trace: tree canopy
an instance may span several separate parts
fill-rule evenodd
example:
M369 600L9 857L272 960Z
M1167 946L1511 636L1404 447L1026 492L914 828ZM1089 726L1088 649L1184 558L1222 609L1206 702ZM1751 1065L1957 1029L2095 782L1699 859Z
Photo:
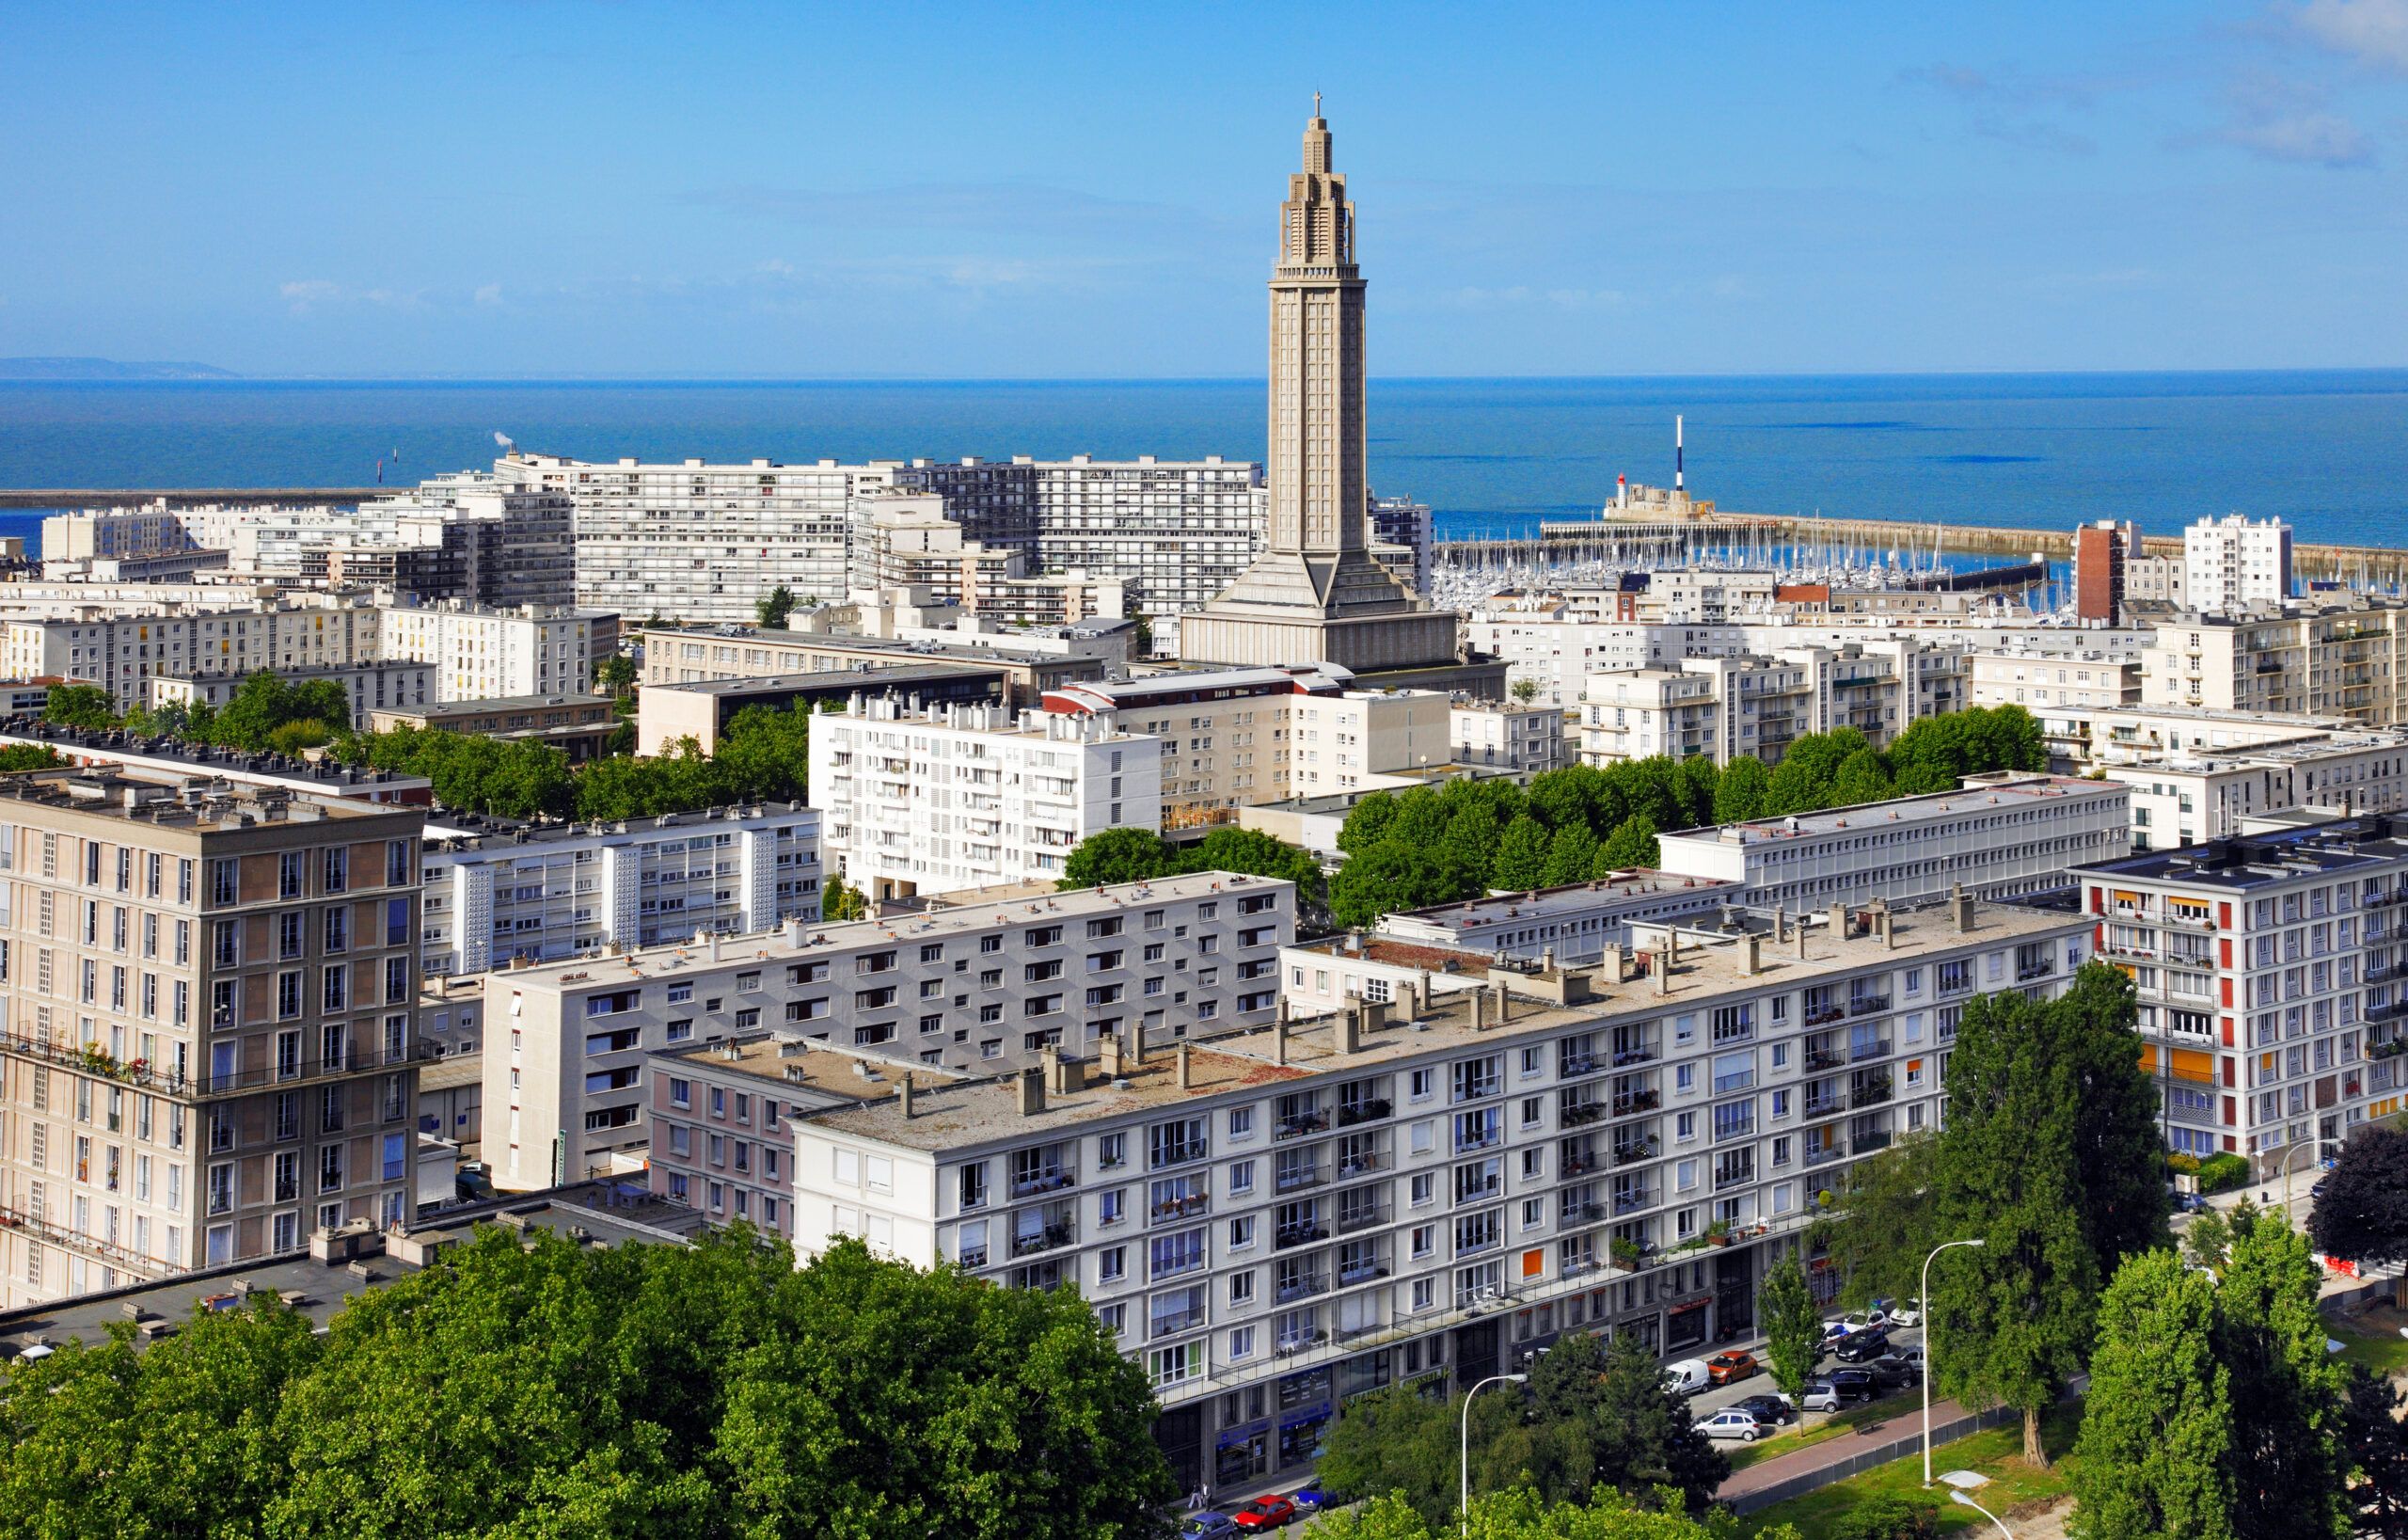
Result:
M200 1311L174 1335L137 1351L129 1336L0 1372L0 1536L177 1536L753 1537L818 1532L880 1540L1149 1535L1171 1492L1142 1371L1122 1357L1075 1293L995 1289L950 1270L920 1272L844 1242L798 1272L786 1248L740 1230L696 1246L597 1248L493 1228L432 1268L353 1299L324 1337L272 1299L232 1315Z
M1143 828L1119 827L1092 834L1068 855L1058 886L1065 890L1155 879L1190 872L1223 871L1286 880L1297 884L1301 914L1319 914L1324 903L1324 877L1312 854L1260 832L1231 827L1218 829L1193 844L1176 845Z
M1551 1502L1529 1486L1516 1486L1474 1498L1463 1526L1430 1518L1401 1496L1382 1495L1358 1507L1316 1518L1309 1532L1315 1540L1451 1540L1460 1533L1473 1540L1738 1540L1742 1525L1725 1510L1702 1510L1698 1517L1671 1506L1654 1510L1610 1491L1600 1491L1586 1502ZM1796 1527L1786 1523L1750 1531L1754 1540L1799 1540Z
M103 728L115 725L116 719L109 691L98 686L84 684L55 685L49 691L43 715L44 722L70 727Z
M2099 1301L2099 1336L2072 1477L2079 1503L2070 1531L2080 1540L2222 1540L2233 1535L2228 1456L2234 1422L2228 1374L2215 1354L2216 1291L2211 1278L2186 1270L2173 1252L2155 1251L2126 1260Z
M1846 727L1796 738L1776 769L1743 755L1718 769L1708 757L1630 759L1603 768L1580 764L1535 776L1526 790L1504 778L1462 778L1438 786L1370 793L1351 809L1336 843L1352 863L1394 847L1376 870L1405 881L1385 897L1372 881L1334 879L1331 904L1343 924L1367 924L1385 913L1499 892L1583 882L1657 864L1660 833L1846 805L1906 793L1951 789L1962 774L1993 770L2045 770L2047 751L2037 724L2020 706L1970 709L1915 722L1886 752L1873 749L1859 730Z
M2309 1215L2308 1230L2320 1252L2363 1263L2408 1263L2408 1132L2375 1126L2355 1134L2342 1148Z

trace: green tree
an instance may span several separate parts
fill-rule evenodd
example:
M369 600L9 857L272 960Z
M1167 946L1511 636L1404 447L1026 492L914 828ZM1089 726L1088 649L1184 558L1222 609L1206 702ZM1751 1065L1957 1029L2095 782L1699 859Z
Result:
M1841 763L1834 773L1830 793L1831 806L1849 806L1885 800L1893 794L1879 756L1869 748L1856 752Z
M1597 1485L1615 1488L1631 1497L1652 1497L1662 1487L1676 1491L1687 1511L1703 1512L1731 1470L1729 1461L1696 1427L1686 1402L1666 1389L1656 1357L1628 1333L1621 1333L1611 1342L1590 1421L1598 1451Z
M1349 860L1329 882L1329 908L1336 924L1345 927L1369 927L1385 914L1455 901L1478 894L1475 877L1450 861L1442 849L1387 839Z
M1921 1291L1922 1264L1940 1240L1936 1193L1931 1179L1938 1135L1912 1132L1872 1157L1850 1164L1830 1188L1833 1218L1816 1225L1813 1239L1826 1247L1830 1264L1838 1271L1846 1299L1861 1305L1876 1297L1908 1298ZM1945 1270L1956 1253L1936 1261L1935 1294L1949 1276Z
M1510 692L1513 701L1527 706L1536 698L1540 691L1540 686L1535 679L1526 677L1515 681L1512 686Z
M2153 1251L2127 1259L2100 1298L2097 1342L2072 1478L2078 1505L2068 1531L2078 1540L2220 1540L2236 1533L2228 1457L2234 1420L2228 1374L2215 1353L2217 1289L2206 1276L2187 1271L2170 1251Z
M1434 1526L1444 1524L1456 1511L1458 1469L1458 1430L1464 1404L1461 1397L1438 1398L1419 1394L1410 1386L1396 1386L1346 1401L1323 1440L1318 1472L1329 1491L1349 1499L1394 1496L1413 1512ZM1522 1416L1512 1395L1493 1390L1476 1402L1472 1431L1480 1449Z
M1526 811L1508 824L1499 837L1490 874L1491 884L1499 890L1525 891L1540 887L1545 880L1550 841L1545 825Z
M868 908L867 899L862 892L847 883L841 876L831 876L823 883L821 897L821 913L823 920L838 923L862 919L867 917Z
M1674 777L1680 805L1677 828L1696 828L1713 824L1721 774L1710 755L1701 754L1687 756L1680 761Z
M1433 1518L1401 1495L1380 1496L1360 1506L1317 1517L1308 1530L1314 1540L1452 1540L1460 1533L1471 1540L1737 1540L1742 1526L1726 1511L1709 1510L1695 1517L1677 1511L1652 1511L1612 1491L1600 1491L1586 1503L1550 1502L1535 1488L1516 1486L1475 1497L1460 1527L1447 1517ZM1755 1540L1799 1540L1796 1527L1785 1523L1751 1531Z
M1750 754L1734 757L1723 769L1717 784L1712 821L1721 824L1748 821L1764 816L1769 790L1769 774L1761 761Z
M1802 1395L1805 1384L1820 1361L1823 1335L1821 1312L1810 1292L1803 1271L1796 1258L1785 1258L1769 1267L1759 1294L1759 1311L1767 1339L1766 1354L1774 1380L1782 1392L1795 1399Z
M2408 1262L2408 1134L2394 1128L2369 1127L2355 1134L2341 1149L2308 1217L2307 1228L2318 1250L2367 1265ZM2395 1304L2408 1286L2408 1272L2395 1282Z
M1326 907L1326 881L1319 863L1310 853L1259 831L1227 827L1215 830L1185 851L1180 863L1183 870L1233 872L1277 879L1295 883L1299 894L1300 913L1316 913Z
M1491 806L1477 802L1463 808L1449 820L1439 843L1445 860L1463 870L1482 890L1491 884L1490 873L1503 828Z
M638 680L638 670L632 659L621 654L614 653L600 661L594 668L594 682L597 687L624 698L633 688Z
M1635 868L1654 868L1660 865L1657 828L1648 815L1640 812L1616 828L1604 844L1595 862L1595 868L1603 870L1625 870Z
M758 625L766 628L784 628L797 606L797 598L787 585L780 582L756 601L755 611Z
M1393 793L1384 790L1370 793L1355 803L1343 822L1336 841L1338 848L1351 857L1362 854L1385 837L1396 816L1398 800Z
M1177 854L1152 831L1135 827L1103 829L1086 837L1065 858L1062 877L1056 885L1064 890L1154 880L1181 869Z
M1556 829L1550 840L1541 885L1553 887L1589 881L1593 873L1601 849L1598 839L1586 823L1570 823Z
M2343 1419L2343 1437L2354 1477L2347 1497L2355 1510L2357 1533L2396 1540L2408 1536L2408 1424L2400 1418L2401 1395L2390 1378L2374 1373L2361 1365L2351 1365Z
M116 722L111 695L101 687L84 684L67 684L51 687L42 717L44 721L56 725L92 729L106 728Z
M2343 1369L2325 1353L2327 1335L2318 1306L2321 1278L2305 1237L2292 1230L2283 1211L2275 1208L2235 1225L2226 1266L2213 1290L2218 1308L2215 1357L2229 1372L2234 1421L2229 1470L2235 1533L2256 1540L2341 1540L2352 1529L2345 1492L2350 1461L2342 1441L2346 1384Z
M53 768L66 763L54 750L43 744L15 744L0 746L0 772L15 772Z

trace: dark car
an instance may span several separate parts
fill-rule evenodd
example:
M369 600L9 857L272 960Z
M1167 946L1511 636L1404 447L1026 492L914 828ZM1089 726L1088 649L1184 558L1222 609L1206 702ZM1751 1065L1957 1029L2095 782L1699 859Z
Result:
M1298 1516L1298 1511L1294 1503L1285 1496L1272 1494L1257 1498L1231 1514L1232 1523L1242 1532L1254 1532L1285 1527Z
M1877 1385L1886 1389L1895 1389L1920 1384L1924 1366L1920 1357L1904 1357L1886 1354L1870 1361L1865 1367L1873 1375Z
M1870 1328L1850 1333L1834 1343L1831 1352L1842 1363L1861 1363L1878 1357L1887 1351L1890 1344L1887 1332L1877 1329Z
M1215 1511L1203 1511L1185 1515L1179 1532L1179 1540L1228 1540L1244 1533L1228 1516Z
M1732 1404L1732 1409L1749 1412L1764 1423L1776 1425L1795 1421L1798 1414L1796 1408L1779 1395L1760 1393L1739 1399Z
M1291 1494L1291 1500L1301 1512L1316 1512L1329 1505L1330 1499L1316 1478Z
M1870 1401L1877 1398L1880 1392L1879 1384L1871 1371L1860 1368L1834 1368L1821 1376L1830 1382L1840 1399Z

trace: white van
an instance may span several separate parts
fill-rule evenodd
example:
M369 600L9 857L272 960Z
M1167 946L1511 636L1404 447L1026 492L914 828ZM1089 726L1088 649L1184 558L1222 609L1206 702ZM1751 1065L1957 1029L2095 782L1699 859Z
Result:
M1669 1364L1664 1373L1664 1382L1668 1390L1679 1396L1691 1396L1708 1388L1712 1381L1708 1367L1703 1360L1687 1359Z

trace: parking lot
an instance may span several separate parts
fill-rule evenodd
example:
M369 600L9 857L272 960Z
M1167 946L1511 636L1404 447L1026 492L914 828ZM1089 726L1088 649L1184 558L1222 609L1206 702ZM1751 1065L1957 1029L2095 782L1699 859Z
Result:
M1753 1394L1779 1393L1766 1363L1764 1372L1732 1384L1711 1387L1689 1399L1693 1418L1702 1420L1718 1410ZM1895 1347L1922 1343L1925 1338L1921 1326L1892 1331L1889 1340ZM1828 1414L1804 1413L1798 1426L1812 1426L1823 1421ZM1909 1385L1880 1399L1886 1400L1916 1394L1916 1386ZM1824 1370L1839 1366L1837 1360L1827 1354L1819 1367ZM1750 1349L1761 1360L1766 1359L1762 1345Z

